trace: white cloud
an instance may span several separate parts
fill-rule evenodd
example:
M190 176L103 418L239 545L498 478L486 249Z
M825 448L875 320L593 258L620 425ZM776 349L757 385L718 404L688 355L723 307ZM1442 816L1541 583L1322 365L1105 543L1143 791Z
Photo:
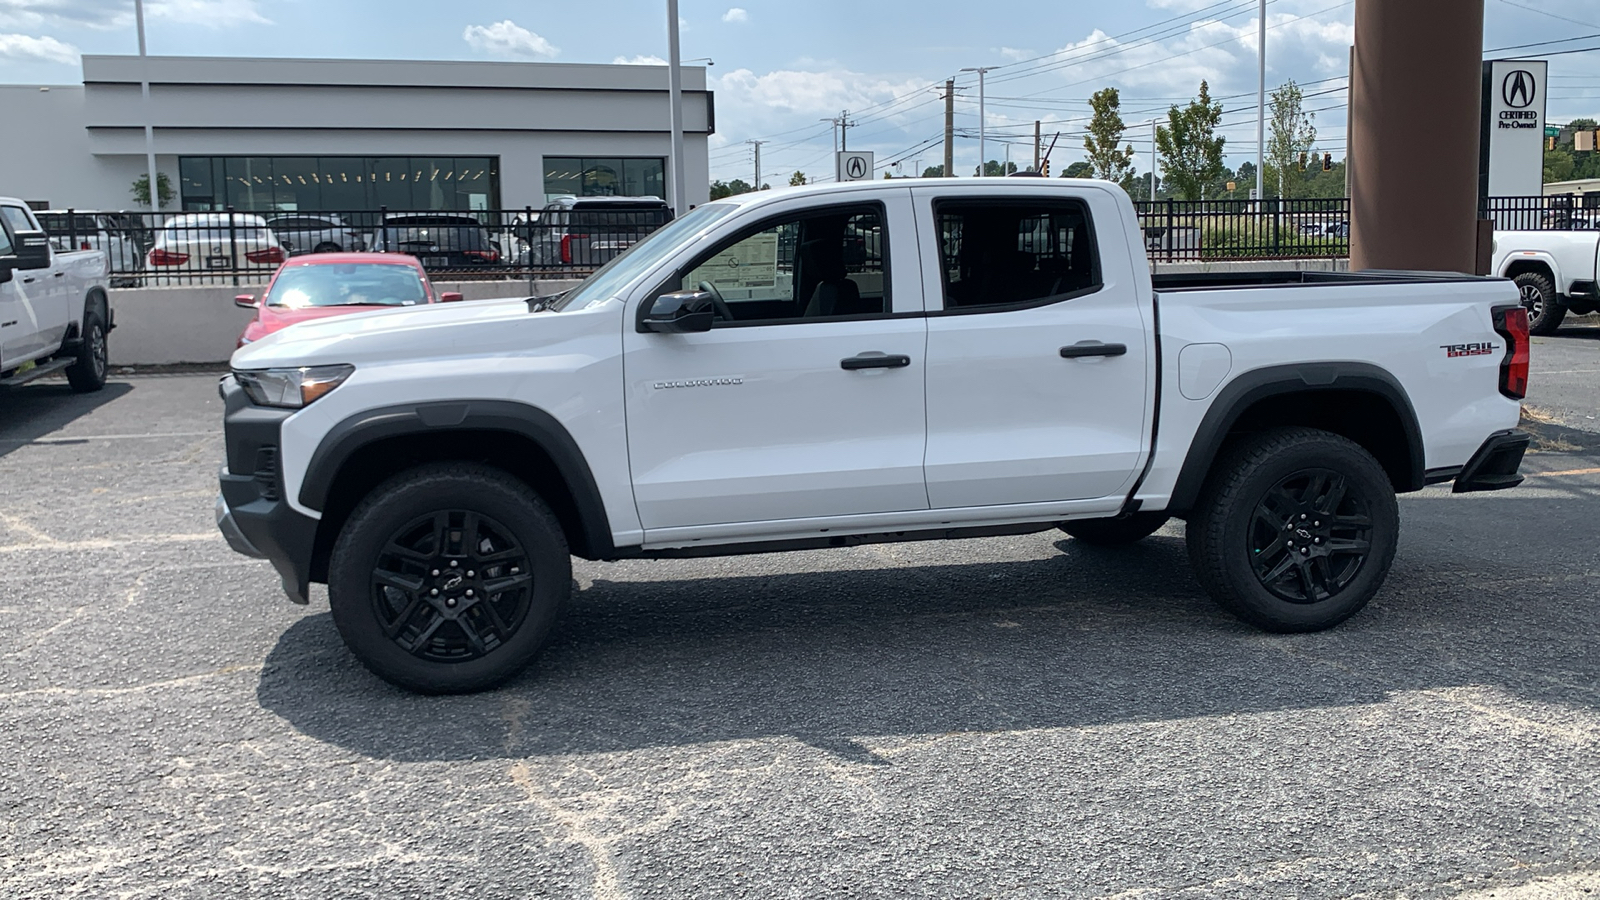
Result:
M26 35L0 33L0 61L39 61L56 63L75 64L79 63L80 53L76 47L48 36L36 37Z
M840 109L866 109L900 95L916 92L927 85L921 80L895 81L840 69L817 72L780 70L757 76L752 70L740 68L713 79L713 87L718 93L719 119L724 108L750 115L735 119L744 123L750 117L788 122L790 114L836 115Z
M1031 50L1007 47L1000 47L999 54L1004 58L1016 61L1035 58L1040 55Z
M516 58L542 57L551 59L561 52L545 38L507 19L487 26L473 25L467 26L463 33L463 39L475 49L496 56Z
M121 0L0 0L0 26L34 29L49 27L84 27L100 30L119 30L131 28L134 22L132 5ZM216 28L228 27L240 24L270 24L271 20L262 14L259 0L150 0L146 8L148 18Z
M615 56L611 64L618 65L665 66L669 64L666 59L652 55L638 55L631 57Z
M746 10L738 7L734 7L727 10L722 17L722 21L726 23L743 23L748 22L749 18Z

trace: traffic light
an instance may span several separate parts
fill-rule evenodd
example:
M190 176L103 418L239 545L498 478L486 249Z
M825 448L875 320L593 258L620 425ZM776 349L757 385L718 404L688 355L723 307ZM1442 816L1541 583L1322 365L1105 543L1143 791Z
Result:
M1304 152L1300 152L1298 160L1299 169L1302 173L1306 170L1308 161L1308 153Z
M1050 177L1050 160L1046 157L1041 163L1041 172L1044 177Z
M1333 168L1333 162L1331 157L1331 153L1324 153L1322 161L1322 170L1325 172L1330 172Z

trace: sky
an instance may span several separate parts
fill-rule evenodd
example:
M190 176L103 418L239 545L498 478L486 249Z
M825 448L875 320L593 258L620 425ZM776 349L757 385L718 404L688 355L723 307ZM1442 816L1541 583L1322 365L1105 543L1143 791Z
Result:
M712 178L753 180L752 140L762 140L762 181L781 185L797 169L821 181L831 177L836 118L848 109L850 149L873 150L880 170L909 175L942 162L942 103L935 88L956 77L956 170L971 173L978 162L978 76L962 68L996 67L985 76L987 157L1031 164L1033 121L1041 120L1046 142L1061 133L1051 160L1055 173L1081 157L1089 94L1104 86L1117 86L1140 170L1148 171L1149 120L1192 98L1203 78L1222 105L1228 163L1235 166L1255 155L1257 0L1070 0L1002 5L936 0L909 3L827 0L679 0L683 59L710 58L718 133L711 138ZM610 0L600 5L542 0L455 0L445 3L410 0L146 0L148 51L160 55L546 61L584 63L659 63L666 54L666 4L660 0ZM79 54L137 53L132 0L0 0L0 83L80 84ZM1317 151L1344 156L1348 48L1353 39L1354 0L1267 0L1268 90L1292 78L1302 86L1318 131ZM1600 46L1600 4L1592 0L1485 0L1485 50L1554 41L1567 43L1499 52L1496 57ZM1583 115L1600 118L1600 51L1551 55L1550 121L1559 123ZM1417 135L1418 149L1426 153L1428 136Z

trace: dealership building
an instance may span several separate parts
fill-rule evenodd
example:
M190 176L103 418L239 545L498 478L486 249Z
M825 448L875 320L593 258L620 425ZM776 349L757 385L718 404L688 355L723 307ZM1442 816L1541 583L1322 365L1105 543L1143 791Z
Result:
M84 56L82 86L0 86L0 120L23 125L5 142L6 178L0 192L46 208L135 209L130 187L147 172L145 126L152 123L157 166L177 195L164 209L283 211L535 209L556 195L667 196L667 159L671 146L667 68L654 66L418 61L148 58L149 103L140 98L144 64L138 56ZM709 189L708 139L716 124L704 67L684 67L685 192L690 203L706 202Z

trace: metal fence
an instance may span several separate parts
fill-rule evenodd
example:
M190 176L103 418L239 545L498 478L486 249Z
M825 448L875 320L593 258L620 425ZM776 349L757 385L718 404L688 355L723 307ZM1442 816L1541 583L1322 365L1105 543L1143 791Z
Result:
M1350 204L1348 198L1291 200L1164 200L1135 202L1150 259L1154 262L1344 258L1349 255Z
M1494 220L1496 230L1566 231L1600 229L1600 191L1586 194L1568 194L1549 196L1497 197L1488 198L1480 212L1480 217Z
M363 211L255 213L230 210L163 214L68 212L40 217L58 250L103 250L109 253L113 286L150 286L180 284L238 284L263 282L286 258L313 253L367 251L404 253L417 257L437 280L555 279L586 276L671 219L667 206L617 209L428 211Z

